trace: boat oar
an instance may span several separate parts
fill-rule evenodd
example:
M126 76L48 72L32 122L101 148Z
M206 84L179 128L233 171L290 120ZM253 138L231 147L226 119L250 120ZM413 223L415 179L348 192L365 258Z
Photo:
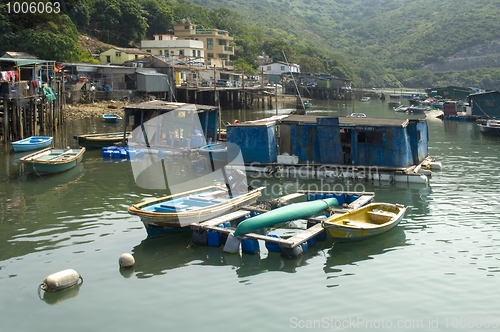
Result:
M306 202L296 203L281 207L245 220L238 225L234 233L234 236L238 236L255 230L260 228L272 226L276 224L308 217L334 206L339 205L336 198L330 198L324 199Z

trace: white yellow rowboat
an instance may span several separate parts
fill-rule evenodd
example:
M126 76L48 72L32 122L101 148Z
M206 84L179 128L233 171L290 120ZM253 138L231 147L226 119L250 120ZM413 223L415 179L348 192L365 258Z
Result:
M357 241L370 238L386 232L398 225L404 216L407 208L398 204L397 205L385 203L373 203L361 208L342 215L333 216L323 221L322 225L336 241L341 242Z

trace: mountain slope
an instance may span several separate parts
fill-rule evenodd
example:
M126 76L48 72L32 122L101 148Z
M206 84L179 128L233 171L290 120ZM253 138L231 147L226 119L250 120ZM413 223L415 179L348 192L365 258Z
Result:
M389 68L404 68L417 69L452 55L463 49L500 38L500 0L484 0L480 2L468 0L443 0L439 1L429 0L278 0L193 0L193 2L213 9L223 7L231 9L244 17L244 23L261 27L267 36L284 40L291 45L313 46L323 50L336 50L356 58L380 62Z

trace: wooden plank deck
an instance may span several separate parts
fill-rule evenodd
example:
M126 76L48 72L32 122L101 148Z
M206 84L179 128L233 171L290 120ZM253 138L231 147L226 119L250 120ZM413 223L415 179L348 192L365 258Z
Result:
M288 249L292 249L325 231L321 224L322 219L314 218L301 218L307 220L308 224L313 226L303 230L288 239L271 237L265 235L254 233L247 233L241 236L255 240L261 240L266 242L279 244L281 248ZM206 231L211 230L226 234L234 234L236 228L232 227L220 228L218 225L241 218L250 214L250 212L265 213L270 210L249 206L242 206L238 211L230 213L226 215L203 222L191 224L191 229L196 230L202 230ZM329 209L333 214L344 214L361 207L373 200L374 196L373 192L357 193L352 192L348 193L362 196L343 209ZM280 201L287 201L304 196L308 191L299 191L299 192L281 197ZM319 191L315 193L327 193L346 194L346 192L333 192Z

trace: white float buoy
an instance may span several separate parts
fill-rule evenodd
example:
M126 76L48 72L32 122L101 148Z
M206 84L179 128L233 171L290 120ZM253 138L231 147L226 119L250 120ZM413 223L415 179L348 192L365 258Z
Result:
M131 254L125 253L120 256L119 261L120 267L124 267L125 268L134 266L135 262L135 261L134 257Z
M80 274L78 274L75 270L71 269L67 269L50 275L45 278L39 288L49 292L54 292L66 289L77 285L78 281L80 278L83 284L83 279Z

